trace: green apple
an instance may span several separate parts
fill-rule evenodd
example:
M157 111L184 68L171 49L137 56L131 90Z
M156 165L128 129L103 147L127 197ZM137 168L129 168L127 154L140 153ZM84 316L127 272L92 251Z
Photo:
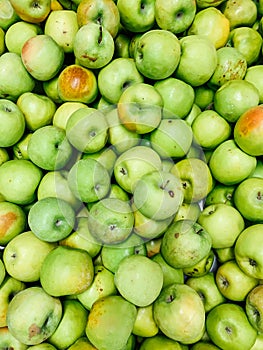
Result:
M179 268L175 268L168 264L164 259L161 253L160 252L156 254L155 254L151 259L156 262L161 266L163 273L163 287L165 287L173 283L184 283L184 276L183 269Z
M246 75L245 73L244 80L245 80L251 83L258 89L259 95L259 104L262 104L263 100L263 89L262 82L261 78L263 73L263 65L257 64L258 65L253 65L247 68Z
M99 70L98 77L98 88L102 96L109 102L113 104L117 103L123 91L129 86L135 83L140 83L144 81L144 77L140 74L136 66L134 59L130 58L115 58L106 66Z
M263 327L262 318L262 310L263 312L262 299L263 288L262 284L259 284L259 285L250 290L246 297L245 302L245 307L246 313L250 322L254 328L258 331L259 334L262 334Z
M139 134L144 134L149 133L156 128L157 128L162 118L162 114L163 100L161 95L158 91L153 85L144 83L138 83L130 86L126 88L123 92L120 97L117 105L118 115L121 123L129 130Z
M245 227L245 222L243 217L239 211L233 206L222 203L207 205L200 214L197 222L208 232L212 239L212 247L216 249L217 248L227 248L233 246L237 238L242 231Z
M7 30L5 34L5 44L8 51L16 53L20 55L24 44L28 39L32 37L42 33L42 31L41 27L37 24L27 22L23 21L18 21L14 23L13 23Z
M189 219L193 221L197 221L201 211L201 207L198 202L187 203L183 202L180 206L176 214L175 215L173 220L175 221L183 219Z
M46 125L39 128L33 132L28 144L28 155L31 161L39 167L39 168L52 171L59 170L66 166L72 156L73 150L71 145L66 137L66 131L53 125Z
M136 33L146 32L150 30L154 26L156 17L155 8L155 1L150 0L145 2L136 0L130 0L132 1L124 0L117 0L117 6L120 16L120 22L125 29L131 32Z
M201 113L202 109L198 106L198 104L194 102L190 111L186 117L184 119L187 123L187 124L191 126L193 122L199 113ZM203 86L205 85L200 85Z
M216 306L209 312L206 318L206 328L209 336L214 344L218 346L219 348L227 350L238 350L241 348L245 350L250 350L255 341L257 336L257 332L255 328L251 325L243 308L239 305L232 302L227 303L223 303Z
M58 90L58 75L55 76L55 77L49 80L45 81L42 82L42 86L45 94L55 102L55 103L60 104L63 102L59 95Z
M252 224L244 229L236 240L234 252L236 261L243 272L252 277L259 279L263 279L263 267L261 262L262 260L262 253L260 247L263 240L263 234L262 227L263 229L263 224ZM252 243L257 241L257 244Z
M219 350L221 349L217 347L217 346L210 342L206 341L200 341L196 343L192 346L191 350Z
M248 275L242 271L235 260L229 260L218 267L215 277L217 286L220 291L224 297L228 299L233 301L240 302L245 300L247 295L259 282L259 280L255 278Z
M92 206L89 213L88 220L88 226L91 233L96 239L105 244L111 245L116 243L121 242L128 238L131 233L133 229L134 217L132 209L129 203L125 201L115 198L103 198Z
M263 337L262 333L258 333L256 340L251 349L252 350L260 350L262 348L263 342Z
M144 77L155 80L158 80L167 78L173 74L182 58L181 57L181 47L180 42L176 35L171 32L167 30L157 29L153 29L146 32L139 38L135 47L134 56L135 63L138 70ZM160 61L162 63L160 66Z
M224 248L220 248L214 249L215 254L217 258L217 261L222 264L227 261L235 259L234 248L234 246L230 246L232 247Z
M57 107L52 120L52 124L60 128L65 130L67 122L72 113L76 111L81 108L89 108L86 104L79 102L73 102L67 101L69 102L63 102L58 106Z
M187 347L172 339L162 334L158 334L156 335L148 338L144 338L139 348L139 350L187 350Z
M24 21L32 23L40 23L44 21L47 17L49 14L51 10L51 0L37 0L32 3L30 0L25 1L21 0L10 0L10 2L18 16Z
M45 292L40 286L31 286L33 287L28 287L15 295L10 302L7 313L7 325L12 335L26 345L36 345L46 340L56 329L62 317L62 313L63 313L61 301L57 298L53 297Z
M170 265L175 268L185 268L193 266L199 262L209 254L211 247L212 243L212 239L206 230L199 224L190 220L179 220L172 223L164 234L161 245L161 252L162 256L166 262Z
M13 238L5 247L3 255L3 259L7 273L14 278L20 281L27 282L38 282L40 275L40 269L45 258L50 251L56 247L55 243L46 242L38 238L30 231L26 231Z
M61 9L63 10L51 11L45 22L44 29L44 33L52 37L63 49L65 53L73 53L73 43L77 32L79 28L77 19L77 15L75 11L71 10Z
M51 336L48 338L48 342L53 345L59 349L65 349L69 347L82 336L86 335L85 334L85 329L87 321L88 316L88 312L80 302L77 300L64 299L66 300L62 300L63 315L58 326Z
M90 310L93 304L99 299L106 296L111 295L117 295L117 290L114 281L114 273L113 273L107 269L102 265L95 265L94 268L94 278L92 284L84 292L77 294L77 298L84 307L88 310Z
M29 133L24 133L24 134L17 143L13 145L12 149L13 153L13 158L16 159L20 160L22 159L26 160L30 160L29 156L28 155L28 144L32 134L31 132L27 132Z
M162 29L171 31L175 34L179 34L185 32L189 28L195 17L197 9L196 6L196 1L191 0L186 2L176 1L169 1L168 3L164 0L155 0L155 19L158 26Z
M196 0L198 8L201 9L209 7L217 7L225 0Z
M5 162L9 160L10 160L10 155L7 149L8 148L2 147L0 147L0 165L1 165Z
M86 336L82 336L84 337L81 337L73 344L67 349L69 350L96 350L96 349L88 339Z
M70 64L63 68L60 72L58 76L57 85L57 90L59 98L64 102L78 102L87 104L93 102L96 98L98 94L98 88L97 79L93 71L82 66L78 64Z
M6 276L6 271L5 266L2 259L0 259L0 288Z
M51 344L46 342L42 342L42 343L35 345L30 346L29 349L34 350L56 350L56 348L52 345Z
M154 319L161 332L169 338L184 344L191 344L200 340L203 335L205 328L205 311L203 303L200 297L196 291L186 284L174 283L162 289L160 294L153 304Z
M159 329L157 326L153 317L153 304L143 307L138 307L137 310L137 314L132 333L136 335L138 337L145 337L143 338L153 337L158 333Z
M66 136L69 141L75 148L81 152L88 153L92 153L100 151L106 144L108 137L108 125L106 119L104 115L101 111L94 108L88 108L84 107L77 110L72 113L68 119L66 126Z
M221 87L219 87L215 93L214 98L214 110L218 113L230 123L235 123L243 113L244 113L249 109L258 105L259 103L259 93L257 88L251 83L245 80L238 79L234 79L224 83Z
M234 185L239 183L249 176L254 170L256 166L257 162L256 157L248 154L241 150L232 138L223 142L215 148L210 158L209 163L209 167L214 178L221 183L225 185Z
M22 61L21 56L15 53L11 52L4 52L0 57L0 73L1 77L0 88L0 97L6 99L15 101L21 94L25 92L29 92L33 90L35 86L35 81L31 75L27 71Z
M223 3L221 7L221 10L225 16L229 19L231 29L238 27L245 26L252 27L255 22L256 22L257 16L257 7L255 2L250 0L239 0L237 4L234 0L227 0L229 1Z
M234 204L238 210L246 220L253 222L263 222L262 208L263 178L252 177L246 179L239 183L234 193Z
M211 251L203 258L197 263L192 266L183 268L183 272L185 276L196 277L200 277L205 275L210 271L214 271L217 267L217 262L215 254L213 250L209 250Z
M234 139L237 144L243 151L252 156L259 156L263 155L262 143L260 142L263 128L263 106L261 105L250 108L241 115L238 119L234 126Z
M116 36L114 42L115 47L114 54L114 58L120 58L118 57L128 58L130 57L129 48L131 40L130 36L128 35L124 32L120 31Z
M2 283L0 287L0 302L1 300L0 307L0 328L8 326L7 325L7 314L9 307L10 302L15 295L26 288L26 286L23 282L16 279L6 274L6 276Z
M46 81L51 79L55 77L61 69L63 65L64 61L64 52L61 46L58 45L54 39L50 36L46 34L39 34L33 37L32 37L26 41L22 48L21 54L21 58L24 65L26 69L30 74L34 78L41 81ZM47 60L49 64L46 64Z
M11 159L7 161L0 166L0 183L1 193L5 200L20 205L26 205L32 203L36 197L36 191L43 174L42 170L29 160L16 160Z
M155 151L159 153L162 158L183 158L188 152L192 144L193 138L193 133L191 128L188 123L184 120L179 118L163 118L157 128L151 132L150 137L151 146Z
M114 183L112 183L111 186L110 191L107 197L120 199L124 201L129 201L130 198L129 197L128 193L121 188L118 184Z
M137 311L135 306L119 295L111 295L97 300L93 305L90 311L86 328L86 334L88 338L95 347L107 350L123 350L125 347L132 332L134 323L136 318Z
M162 289L163 285L163 272L161 266L156 262L150 259L149 257L138 254L134 254L125 257L121 260L115 273L115 284L118 291L123 297L134 305L141 307L147 306L151 304L155 301Z
M163 99L164 105L163 104L164 110L164 118L165 116L165 111L169 112L177 118L185 118L190 112L194 102L195 94L193 87L181 80L177 79L173 77L170 77L156 82L155 81L154 86L161 95Z
M14 8L11 3L10 0L2 0L0 6L0 27L5 31L14 23L18 21L20 21L20 19Z
M8 348L12 348L18 350L24 350L28 349L28 346L24 344L23 344L12 335L9 330L8 327L1 327L0 330L0 347L4 348L2 349ZM51 348L50 350L52 350Z
M61 297L62 296L79 294L85 291L92 283L94 275L94 268L92 258L85 250L63 246L59 246L48 253L42 264L40 272L40 282L42 287L49 295Z
M82 26L90 22L93 22L101 25L108 30L111 34L114 39L119 32L120 22L120 14L117 7L116 1L110 0L84 0L80 1L78 0L77 13L77 18L79 26Z
M26 126L28 130L33 131L41 127L51 124L54 114L56 110L56 105L54 101L47 96L38 94L33 92L24 92L17 100L17 105L23 113L25 118Z
M213 106L213 101L215 92L212 88L207 85L209 84L206 84L202 85L195 87L194 92L195 97L194 98L194 104L198 106L200 109L202 111L211 109L211 106Z
M181 57L177 68L175 72L175 77L184 81L189 84L193 87L199 86L205 84L210 79L216 68L217 64L217 51L214 45L211 40L206 37L202 35L194 34L196 35L186 35L180 39L181 53ZM195 63L193 67L193 59Z
M115 162L117 158L118 157L114 148L112 147L103 147L102 149L94 153L86 153L82 154L82 159L92 159L96 160L104 166L108 172L110 176L112 175L114 167ZM109 196L114 196L114 195L118 196L118 194L125 199L129 200L128 199L128 194L115 183L113 183L112 182L110 191Z
M220 183L217 182L211 191L207 196L205 200L205 206L210 206L208 205L214 204L221 203L233 206L234 202L233 195L237 185L224 185Z
M184 202L189 203L198 202L205 198L213 188L213 180L211 172L207 164L203 160L196 158L186 158L181 160L180 160L172 167L171 172L180 178L183 191L184 195Z

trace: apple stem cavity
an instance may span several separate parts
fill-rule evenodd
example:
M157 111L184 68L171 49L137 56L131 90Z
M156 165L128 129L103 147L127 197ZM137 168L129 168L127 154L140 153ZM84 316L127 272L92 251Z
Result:
M166 302L168 303L170 303L175 299L174 295L171 294L167 297Z

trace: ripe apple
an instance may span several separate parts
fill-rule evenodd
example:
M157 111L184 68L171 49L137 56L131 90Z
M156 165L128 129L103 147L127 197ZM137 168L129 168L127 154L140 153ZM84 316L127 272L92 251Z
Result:
M235 259L234 248L234 246L230 246L232 247L224 248L220 248L214 249L216 257L217 257L217 261L222 264L227 261Z
M238 146L245 152L252 156L259 156L263 155L263 149L261 141L261 137L263 130L263 105L259 105L254 107L250 108L246 111L240 116L235 124L234 129L234 139Z
M246 313L250 322L254 328L258 331L259 334L262 334L263 327L262 318L262 313L263 309L262 302L263 284L259 284L259 285L254 287L253 289L249 291L248 295L246 297L245 303L245 307Z
M51 36L44 34L39 34L33 37L32 37L26 41L22 48L21 54L21 58L24 65L26 69L30 74L34 78L41 81L45 81L49 80L53 78L58 74L62 67L64 62L64 52L61 46L59 46L56 42ZM45 63L49 62L49 64Z
M253 25L256 21L257 17L257 7L255 2L250 0L239 0L237 4L235 0L227 0L229 1L223 3L221 7L221 10L225 16L229 19L231 29L244 26L252 27Z
M19 160L11 159L7 161L0 166L0 183L1 193L5 200L19 205L26 205L32 203L36 197L36 190L43 175L42 170L29 160Z
M10 302L7 313L7 325L12 335L26 345L36 345L46 340L56 329L62 317L62 313L63 313L61 301L57 298L55 298L48 294L39 286L31 286L33 287L28 287L15 295Z
M259 104L262 104L263 102L263 89L262 82L261 78L263 73L263 65L257 64L258 65L253 65L248 67L245 75L244 80L245 80L251 83L258 89L259 95Z
M206 318L206 329L210 338L214 344L223 349L229 349L238 350L241 348L245 350L250 350L255 341L257 336L257 332L255 328L249 322L246 314L244 309L239 305L232 302L227 303L223 303L216 306L209 312Z
M0 6L0 27L6 32L7 29L14 23L21 20L20 19L20 18L16 12L10 1L11 0L2 0Z
M33 90L35 86L35 81L31 75L27 71L22 61L21 56L15 53L11 52L4 52L0 57L0 73L1 77L0 88L0 98L8 99L15 102L20 95L25 92L29 92ZM12 77L12 79L9 78Z
M58 78L57 84L58 94L60 98L63 102L79 102L87 104L92 102L96 99L98 92L97 79L93 71L81 66L77 64L72 64L67 66L59 73Z
M12 335L9 330L8 327L1 327L0 330L0 347L4 348L2 349L8 348L12 348L18 350L24 350L28 349L28 346L24 344L23 344ZM51 348L50 350L52 350Z
M176 35L169 31L160 29L153 29L146 32L138 39L134 51L134 59L138 70L144 77L155 80L165 79L172 75L175 71L180 61L182 60L181 55L181 47L180 42ZM162 62L162 65L159 63Z
M155 0L155 19L158 26L162 29L170 31L175 34L179 34L185 32L189 28L195 17L197 9L196 6L196 1L191 0L186 2L175 1L171 1L167 3L165 0Z
M49 252L42 264L40 272L40 283L44 290L50 295L57 297L68 295L75 295L84 292L92 283L94 275L94 268L92 258L85 250L63 246L58 246Z
M65 53L73 53L73 45L74 39L79 27L77 19L77 15L75 11L71 10L61 9L63 10L51 11L45 22L44 29L44 33L52 37L63 49Z
M155 321L161 332L169 338L184 344L191 344L200 340L203 335L205 328L205 311L203 303L197 292L187 284L174 283L162 289L160 294L153 304L153 312ZM177 318L179 314L181 318Z
M44 21L47 17L49 14L51 10L51 0L37 0L33 2L32 2L28 0L26 2L22 0L10 0L10 2L18 16L24 21L32 23L40 23Z
M183 269L179 268L175 268L168 264L165 260L160 252L156 254L151 258L151 259L156 262L161 266L163 273L163 288L173 283L184 283L184 276Z
M56 243L49 243L39 239L31 231L27 231L20 234L10 241L6 246L4 250L3 256L3 260L5 265L6 270L10 276L20 281L27 282L35 282L39 280L40 274L40 269L45 258L50 251L56 247Z

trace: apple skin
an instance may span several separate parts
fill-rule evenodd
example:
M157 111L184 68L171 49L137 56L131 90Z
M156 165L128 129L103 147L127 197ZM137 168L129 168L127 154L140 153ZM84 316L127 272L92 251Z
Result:
M55 298L48 294L39 286L32 286L34 287L29 287L20 292L13 297L9 304L7 315L7 325L10 331L18 340L27 345L36 345L46 340L56 329L62 317L62 306L61 301L57 298ZM26 313L27 318L23 318ZM41 304L40 310L38 309Z
M155 336L143 339L141 344L139 348L139 350L186 350L189 348L187 347L186 347L182 344L174 340L173 340L162 334L157 334Z
M200 10L201 9L209 7L217 7L223 2L225 1L223 0L196 0L197 6Z
M156 324L153 317L153 304L143 307L141 307L137 308L137 314L135 322L133 327L133 331L132 333L137 336L143 337L147 337L146 338L155 336L158 333L159 329Z
M205 205L208 206L212 204L222 203L225 204L233 206L234 202L233 195L236 188L236 185L224 185L217 182L211 191L207 196L205 201Z
M66 130L66 125L68 120L72 113L81 108L89 108L86 104L79 102L63 102L58 106L57 107L53 117L52 124L62 129Z
M236 3L235 0L227 0L229 1L223 3L221 7L221 10L224 15L229 19L231 29L238 27L245 26L252 27L255 22L256 22L257 16L257 8L256 3L253 2L255 1L240 0Z
M20 21L20 18L14 9L10 1L11 0L4 0L1 2L0 13L0 27L5 31L14 23Z
M189 267L183 268L183 272L185 276L194 277L200 277L205 275L210 271L214 271L217 267L217 261L214 253L213 250L209 250L211 251L202 259L197 263L194 265Z
M206 329L210 338L214 344L223 349L228 349L239 350L241 346L245 350L250 350L255 341L257 336L257 332L255 328L253 328L248 319L244 309L240 305L229 302L230 303L225 303L215 306L208 314L206 318Z
M263 284L258 284L260 285L256 286L247 294L245 302L245 307L246 313L250 322L255 329L261 334L263 329L262 315L263 309L262 302Z
M8 327L1 327L0 330L0 347L5 348L12 348L12 347L17 350L24 350L28 349L28 346L24 344L23 344L12 335L9 330ZM52 350L51 348L50 350Z
M163 288L173 283L184 283L184 274L182 269L174 268L166 262L162 256L163 255L159 252L160 253L155 254L151 259L156 262L159 263L162 269L163 273Z
M259 104L262 104L263 102L263 92L262 79L263 69L263 65L257 64L258 65L253 65L247 68L247 70L244 79L245 80L251 83L258 89L259 95Z
M263 155L263 147L261 142L261 138L263 131L263 105L260 105L250 108L241 115L236 122L234 126L234 140L243 151L252 156L259 156Z
M22 0L10 0L10 2L18 16L24 21L32 23L40 23L44 21L48 16L51 10L51 0L37 0L37 1L33 3L30 1L26 1L26 3Z

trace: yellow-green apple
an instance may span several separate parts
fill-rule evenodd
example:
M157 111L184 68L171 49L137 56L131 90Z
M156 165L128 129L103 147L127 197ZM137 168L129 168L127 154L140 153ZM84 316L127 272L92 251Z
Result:
M203 258L207 257L210 251L212 243L212 238L204 228L198 223L194 222L190 220L179 220L171 224L164 234L162 238L161 248L161 252L162 256L166 262L170 265L175 268L185 268L190 267L200 262Z
M133 328L133 329L132 333L139 337L143 337L146 338L155 336L159 332L159 328L157 326L153 317L153 304L143 307L138 307L137 310L137 314Z
M263 306L262 304L263 286L262 284L258 284L260 285L254 287L253 289L249 291L248 295L246 297L245 303L245 307L246 313L250 322L254 328L258 331L259 334L262 334L263 327L262 318Z
M34 350L56 350L56 348L51 344L46 342L42 342L42 343L35 345L30 346L29 349Z
M51 0L37 0L33 2L29 0L25 1L21 0L10 0L10 2L14 9L17 14L23 21L33 23L40 23L44 21L47 17L49 14L51 10Z
M2 0L0 6L0 27L5 31L14 23L21 20L20 19L20 18L16 12L10 1L11 0Z
M218 347L210 341L204 340L205 341L200 340L191 347L191 350L220 350L219 347Z
M203 84L205 85L202 85L195 87L194 92L195 97L194 98L194 104L198 106L202 111L207 109L211 109L211 106L213 106L213 102L215 91L207 84Z
M262 79L263 69L263 65L257 64L258 65L253 65L247 68L246 75L245 73L244 80L245 80L251 83L258 89L259 95L259 104L262 104L263 100L263 87L261 77Z
M221 183L225 185L233 185L237 184L242 181L250 175L254 170L256 166L257 162L256 157L248 154L243 151L238 146L232 138L225 141L220 144L214 149L209 161L209 167L212 174L215 179Z
M263 337L262 333L258 333L255 343L253 345L250 350L261 350L261 349L263 345Z
M213 204L221 203L233 206L234 204L233 195L237 185L224 185L220 183L217 182L211 191L208 195L205 200L205 206L207 206Z
M94 153L99 151L104 148L108 139L108 125L105 116L101 111L91 107L85 107L77 110L72 113L68 119L66 126L66 136L69 141L78 151L86 153Z
M68 175L68 184L70 189L76 197L80 200L84 202L95 202L105 197L108 193L110 189L110 176L106 168L97 160L91 158L87 158L78 160L70 169Z
M184 345L168 337L163 334L156 334L155 336L147 338L143 338L141 344L139 348L139 350L187 350L187 345Z
M0 167L0 191L2 195L7 201L12 202L19 205L26 205L32 203L36 197L36 190L43 175L42 170L29 160L16 160L11 159L3 163Z
M237 144L243 151L252 156L259 156L263 155L263 150L262 143L260 142L263 129L263 105L260 105L250 108L241 115L236 122L234 126L234 139Z
M88 310L90 310L93 304L99 299L106 296L111 295L117 295L117 290L114 281L114 273L113 273L107 269L102 265L94 265L94 278L91 285L84 292L77 294L77 298L84 307Z
M2 147L0 147L0 165L1 165L5 162L9 160L10 160L10 155L8 151L8 148Z
M228 19L218 8L212 6L198 11L194 17L192 22L187 31L188 35L194 34L197 35L203 35L209 38L214 44L216 49L219 49L220 47L224 47L227 42L230 32L230 23Z
M3 255L3 259L7 273L14 278L20 281L27 282L38 282L40 275L40 269L45 258L50 251L56 247L55 243L46 242L38 238L30 231L25 231L12 239L5 247Z
M168 117L172 118L173 115L176 118L185 118L190 112L194 102L195 94L193 87L181 80L177 79L173 77L170 77L156 82L155 81L154 86L160 94L162 96L163 102L164 113L163 118L167 117L166 116L166 112L168 112Z
M101 68L105 66L112 60L114 52L114 40L111 34L103 25L92 22L90 22L80 27L74 37L73 48L74 53L75 57L80 65L86 67L90 69L97 69Z
M218 113L230 123L235 123L243 113L245 113L249 109L258 105L259 103L259 93L257 88L251 83L245 80L237 79L226 82L216 90L214 97L214 110ZM231 99L228 97L231 96Z
M162 289L160 294L153 304L154 319L161 332L169 338L184 344L191 344L196 342L201 339L205 330L205 311L203 302L197 292L187 284L174 283Z
M12 335L8 328L9 327L1 327L0 330L0 347L4 348L2 349L8 348L12 348L18 350L24 350L28 349L28 346L24 344L23 344ZM51 348L50 350L52 350Z
M2 55L5 51L6 50L5 37L6 33L5 32L1 27L0 32L0 55Z
M192 266L183 268L183 272L185 276L194 277L200 277L206 275L208 272L213 271L217 268L217 262L215 254L213 250L209 250L211 251L203 258L198 262Z
M97 79L93 71L81 66L77 64L70 64L63 69L59 74L57 84L58 94L60 98L63 102L79 102L87 104L92 102L97 98L98 90Z
M61 297L62 296L79 294L85 291L92 283L94 275L94 268L92 259L88 252L81 249L62 246L58 246L49 252L42 264L40 272L40 282L42 287L49 295Z
M72 113L81 108L89 108L87 105L81 102L72 102L68 101L70 102L63 102L58 106L57 107L52 120L52 124L65 130L67 122Z
M12 149L13 153L13 158L15 159L22 160L20 159L30 160L27 150L29 141L32 135L32 133L30 132L26 132L20 139L17 143L13 145Z
M20 109L24 115L27 129L33 131L43 126L51 124L54 114L56 110L56 105L54 101L47 96L39 94L32 92L26 92L21 94L17 100L17 105Z
M85 329L87 321L88 316L88 312L85 308L78 300L71 299L63 299L62 302L63 314L58 326L51 336L47 340L50 344L54 345L57 349L63 349L67 348L73 344L76 340L85 335Z
M28 216L28 224L32 232L41 240L48 242L56 242L66 237L70 234L73 229L75 222L75 211L69 203L62 199L55 197L46 197L41 199L34 202L29 211Z
M52 11L47 18L45 22L44 29L44 33L52 37L63 49L65 53L73 53L73 43L77 32L79 28L76 11L63 9L62 10Z
M213 149L217 147L221 143L227 140L230 136L232 132L232 128L229 122L224 118L219 113L214 110L203 110L195 119L192 124L193 135L196 141L204 149Z
M173 283L184 283L184 276L183 269L179 268L175 268L168 264L164 259L161 253L160 252L156 254L155 254L151 259L156 262L161 266L163 273L163 287L165 287Z
M202 85L206 83L210 79L216 68L218 59L217 58L217 51L212 41L208 38L202 35L196 35L189 35L183 36L180 40L181 52L181 56L177 68L175 72L175 77L184 81L189 84L193 87ZM195 60L195 66L192 65L193 57Z
M224 1L221 7L221 10L225 16L229 19L231 29L238 27L245 26L252 27L255 22L256 22L257 16L257 6L255 2L251 0L240 0L237 2L234 0L229 0L225 2Z
M82 26L90 22L93 22L101 25L109 31L113 38L115 38L119 31L120 23L120 14L117 7L115 1L111 0L85 0L79 1L77 9L77 18L79 26Z
M208 273L202 276L196 277L189 277L186 281L185 283L192 288L197 291L204 305L205 311L206 313L213 309L215 306L220 304L226 301L226 299L222 293L221 292L216 283L214 273L212 272L208 272Z
M8 326L7 325L7 313L9 306L9 304L13 297L18 293L26 288L26 284L6 274L6 276L1 285L0 288L0 328Z
M248 319L244 309L239 305L232 302L225 302L214 307L208 314L206 318L206 328L208 335L212 341L217 346L222 349L229 349L238 350L241 348L245 350L250 350L253 345L255 341L257 336L257 332L255 328L251 325Z
M55 102L55 103L60 104L63 102L59 95L58 90L58 75L55 76L55 77L47 81L43 81L42 84L43 89L45 94Z
M225 1L223 0L196 0L197 6L200 10L201 9L209 7L217 7L223 2Z
M251 222L263 222L263 216L262 212L263 204L263 178L253 177L246 179L239 183L234 193L234 203L236 207L245 219Z
M155 1L150 0L146 2L134 0L129 1L127 0L117 0L117 6L120 16L120 22L123 27L127 30L133 33L140 33L148 31L154 26L156 17L155 14Z
M192 0L185 2L175 1L171 1L168 3L164 0L155 0L155 19L158 26L162 29L171 31L175 34L179 34L185 32L189 28L195 17L197 9L196 6L196 1Z
M151 146L155 151L159 153L162 158L167 158L169 157L177 159L183 158L188 152L192 144L193 138L193 133L191 128L188 123L184 120L179 118L175 118L163 118L159 124L150 134L149 139L150 137Z
M183 191L184 195L184 202L189 203L198 202L205 198L213 188L213 178L210 170L207 164L203 160L196 158L185 158L180 160L172 166L171 172L180 178Z
M218 288L224 297L228 299L233 301L240 302L245 300L248 293L259 283L258 279L250 276L241 270L236 261L234 259L223 263L218 268L215 275L216 283Z
M69 350L96 350L96 349L88 339L86 336L82 336L84 337L81 337L72 344L68 349Z
M235 259L242 271L248 275L255 278L259 279L263 278L262 253L260 248L263 241L263 224L252 224L244 229L239 236L236 241L234 249ZM252 243L257 241L257 244Z
M84 159L89 158L97 160L100 163L105 167L108 172L110 176L112 175L115 162L117 158L118 157L114 148L110 146L111 147L104 147L100 150L94 153L83 153L81 157ZM116 195L118 197L119 194L123 199L127 199L129 198L127 193L115 183L113 183L112 182L110 191L108 196L112 196Z
M114 183L111 183L111 186L110 191L108 195L108 197L122 199L120 200L129 201L130 199L130 198L127 192L121 188L118 184Z
M59 72L62 68L64 61L64 52L61 46L57 44L55 40L51 36L44 34L39 34L35 36L28 39L24 44L22 48L21 54L21 58L25 68L30 74L34 78L41 81L46 81L51 79L55 77Z
M111 245L116 243L121 242L128 238L132 231L133 230L134 218L133 212L129 202L125 201L115 198L104 198L93 204L89 212L88 219L88 226L91 233L96 239L105 244Z
M144 134L148 133L157 128L162 118L162 113L163 101L162 97L156 88L150 84L144 83L138 83L130 86L124 90L120 97L117 105L118 115L121 123L129 130L139 134Z
M181 45L179 40L176 35L171 32L167 30L157 29L153 29L144 33L138 40L135 47L134 52L134 59L138 70L144 77L155 80L158 80L167 78L173 74L178 66L179 62L182 59L181 54ZM159 63L162 62L162 65Z
M183 219L189 219L193 221L197 221L201 211L201 207L198 202L194 202L190 203L183 202L175 215L173 220L175 221Z
M7 29L7 30L5 34L5 44L8 51L16 53L20 55L24 44L28 39L39 34L42 34L42 30L40 26L37 24L27 22L23 21L18 21L14 23Z
M99 70L98 77L98 86L100 94L109 102L113 104L117 103L123 91L129 86L135 83L140 83L144 81L144 77L140 74L136 66L134 59L130 58L115 58L106 66Z
M191 126L193 122L196 117L202 110L197 103L194 102L190 111L186 117L184 119L188 124L189 125ZM203 86L205 85L200 85ZM195 88L197 88L196 86Z
M7 313L7 325L12 335L26 345L36 345L46 340L56 329L62 317L62 313L63 313L61 301L57 298L53 297L45 292L40 286L31 286L33 287L28 287L15 295L10 302Z
M200 214L198 219L198 223L208 232L212 239L212 248L227 248L233 246L237 238L242 231L245 227L245 222L243 217L239 211L233 206L228 205L223 203L216 203L205 207Z
M149 241L146 241L145 245L146 247L146 252L148 257L152 258L152 257L160 252L162 239L160 236L159 238L153 239Z
M227 261L235 259L234 248L234 246L230 246L232 247L224 248L220 248L214 249L215 254L217 258L217 261L221 264L222 264Z
M0 88L0 98L12 100L15 102L20 95L25 92L32 91L35 86L35 81L33 77L29 74L24 65L22 61L21 56L15 53L11 52L4 52L0 57L0 73L1 77ZM9 78L12 76L12 79Z
M99 348L107 350L115 349L116 350L120 350L124 349L131 335L136 317L137 311L135 306L119 295L112 295L97 300L93 305L89 313L86 329L86 335L95 348Z

